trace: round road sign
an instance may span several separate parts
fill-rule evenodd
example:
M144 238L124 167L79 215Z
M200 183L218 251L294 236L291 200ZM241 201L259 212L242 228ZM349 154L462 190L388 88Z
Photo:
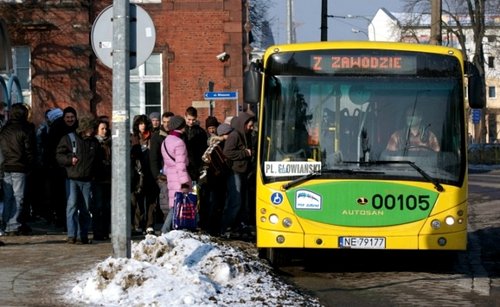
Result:
M142 8L134 4L130 4L129 12L130 20L129 34L130 66L131 70L142 64L148 59L152 52L155 44L156 34L154 25L152 20L148 13ZM113 63L113 6L111 5L104 9L98 16L92 27L91 40L93 51L103 64L112 69Z

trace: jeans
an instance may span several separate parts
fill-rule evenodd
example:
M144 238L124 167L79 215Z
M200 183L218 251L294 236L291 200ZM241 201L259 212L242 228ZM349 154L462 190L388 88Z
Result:
M247 183L246 178L246 174L243 174L232 171L228 176L227 181L227 196L222 216L221 225L221 232L227 231L227 228L234 226L236 224L238 216L245 205L246 197L246 188Z
M6 224L5 232L13 232L18 231L19 228L24 221L20 221L20 217L23 209L24 195L25 191L26 173L10 172L5 172L3 180L4 200L3 220Z
M88 233L91 220L91 216L89 211L91 199L92 182L88 181L80 181L72 179L69 179L68 195L66 211L67 227L67 231L68 237L83 239L88 239Z
M161 229L161 233L164 234L172 230L173 218L174 208L170 208L168 212L167 216Z

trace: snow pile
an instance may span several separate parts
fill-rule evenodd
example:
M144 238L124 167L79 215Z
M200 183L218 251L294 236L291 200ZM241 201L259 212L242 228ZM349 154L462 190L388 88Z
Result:
M108 306L175 306L179 305L216 306L242 305L261 306L265 305L274 306L278 305L287 306L320 306L317 300L301 293L275 276L269 266L247 251L234 248L222 242L215 242L208 236L182 231L173 231L161 236L147 235L143 241L132 244L132 259L108 258L82 277L83 279L71 289L70 302L75 302Z

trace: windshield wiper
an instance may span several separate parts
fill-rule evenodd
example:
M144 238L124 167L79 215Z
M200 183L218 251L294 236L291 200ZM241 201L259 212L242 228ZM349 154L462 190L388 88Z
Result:
M392 161L381 160L381 161L376 160L376 161L361 162L355 161L343 161L343 163L354 164L367 165L388 164L406 164L411 166L412 167L419 173L429 182L433 183L435 187L438 192L443 192L444 190L443 186L436 180L433 178L426 172L421 168L418 166L413 162L408 160Z
M364 171L348 169L324 169L320 171L322 172L313 172L302 176L283 185L281 189L286 190L292 187L309 180L323 174L350 174L348 175L357 174L384 174L384 172Z
M288 190L288 189L301 183L309 180L321 174L317 172L313 172L308 174L307 174L300 177L287 183L282 185L282 189L284 190Z

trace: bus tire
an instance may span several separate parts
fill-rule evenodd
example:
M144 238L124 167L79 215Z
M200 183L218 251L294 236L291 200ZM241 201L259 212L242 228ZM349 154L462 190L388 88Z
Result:
M271 266L277 268L286 264L286 254L284 249L274 248L259 248L258 251L259 258L264 259L265 259L269 262Z

